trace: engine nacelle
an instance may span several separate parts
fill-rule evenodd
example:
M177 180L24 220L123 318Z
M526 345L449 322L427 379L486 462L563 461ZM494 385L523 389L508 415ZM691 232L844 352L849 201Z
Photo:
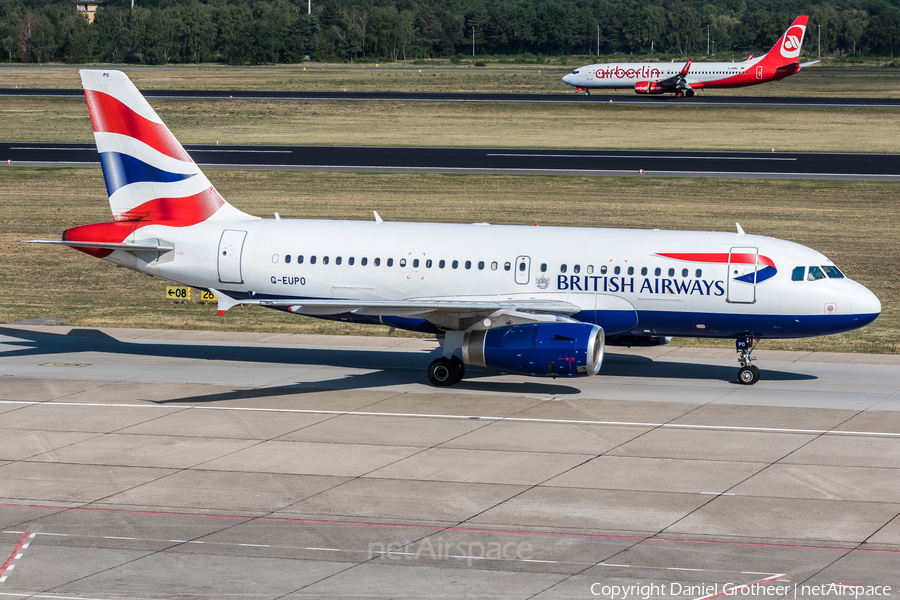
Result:
M657 82L642 81L636 83L634 89L637 94L662 94L667 91Z
M537 323L480 331L466 331L462 347L463 361L468 364L508 373L536 376L585 376L599 374L604 354L605 338L603 329L599 326L585 323Z

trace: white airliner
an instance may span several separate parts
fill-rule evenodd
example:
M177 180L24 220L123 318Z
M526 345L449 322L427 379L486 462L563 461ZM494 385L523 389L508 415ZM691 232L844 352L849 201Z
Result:
M654 62L594 64L581 67L563 77L562 81L587 94L593 89L632 89L639 94L660 94L673 93L678 97L684 96L691 97L697 89L728 88L744 87L781 80L800 71L804 67L820 62L819 60L803 63L797 63L809 16L799 16L766 55L755 59L751 56L743 62L708 62L692 64L692 59L685 63L666 63Z
M114 220L65 230L62 241L32 240L64 245L135 271L216 293L219 316L235 305L247 304L340 321L383 324L403 329L442 334L443 355L428 367L428 377L435 386L451 385L463 378L466 364L514 374L545 376L595 375L600 371L606 345L656 345L678 336L735 339L739 354L739 382L753 384L760 378L750 352L758 339L810 337L845 332L871 323L880 313L880 301L867 288L851 280L819 252L789 241L738 233L387 222L376 215L373 222L315 220L260 219L228 205L123 72L85 69L81 74Z

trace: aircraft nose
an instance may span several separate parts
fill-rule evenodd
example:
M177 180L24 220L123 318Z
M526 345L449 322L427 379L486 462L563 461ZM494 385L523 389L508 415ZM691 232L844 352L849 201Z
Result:
M881 311L881 304L876 295L864 286L860 286L858 290L853 295L851 299L851 310L854 315L872 315L877 316Z
M562 81L568 84L570 84L571 74L566 74L566 75L562 77Z

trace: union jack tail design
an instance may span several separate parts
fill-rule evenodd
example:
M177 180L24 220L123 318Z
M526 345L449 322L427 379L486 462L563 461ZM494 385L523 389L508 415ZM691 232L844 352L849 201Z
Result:
M120 71L82 70L80 72L114 220L120 222L162 222L171 226L188 226L210 219L233 219L253 218L229 205L216 190L126 75Z

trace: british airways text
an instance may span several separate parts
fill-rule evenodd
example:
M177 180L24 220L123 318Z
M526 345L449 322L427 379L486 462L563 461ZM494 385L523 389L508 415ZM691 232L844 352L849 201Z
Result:
M721 296L725 295L724 282L720 280L714 281L700 279L692 280L683 280L663 278L644 278L642 282L636 282L636 277L564 275L560 274L558 278L558 290L594 292L623 292L649 294L665 294Z

